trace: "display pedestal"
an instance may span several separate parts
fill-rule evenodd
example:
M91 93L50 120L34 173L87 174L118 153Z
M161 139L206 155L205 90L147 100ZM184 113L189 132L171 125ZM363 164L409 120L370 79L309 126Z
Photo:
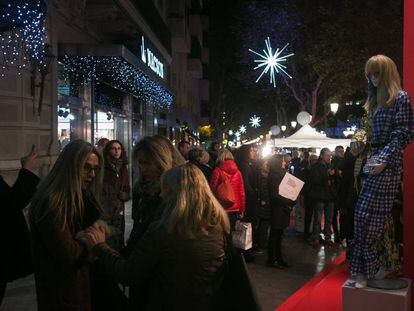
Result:
M406 279L410 285L406 288L397 290L384 290L367 287L364 289L356 289L354 286L355 281L349 279L344 284L342 288L342 311L386 311L390 310L397 311L411 311L410 293L411 281Z

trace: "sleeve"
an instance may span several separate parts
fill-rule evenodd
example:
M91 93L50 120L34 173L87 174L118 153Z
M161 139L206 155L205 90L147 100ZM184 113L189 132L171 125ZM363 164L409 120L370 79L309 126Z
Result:
M14 206L10 206L20 211L27 205L29 204L36 190L37 185L40 179L34 174L28 170L24 169L20 169L18 177L14 184L10 189L8 196L9 197L7 201Z
M216 167L213 171L210 182L210 186L213 192L215 191L218 185L219 181L220 174L220 170L217 168Z
M86 248L74 238L68 226L67 226L62 230L55 220L52 214L49 214L39 222L38 222L36 226L43 244L53 258L63 266L74 266L81 262L86 260L88 254Z
M245 192L243 179L241 174L239 170L238 172L237 172L240 186L239 188L240 206L240 213L244 213L245 211L245 205L246 207L245 198Z
M255 192L251 184L250 183L250 168L248 164L244 164L244 163L240 165L240 171L242 175L245 191L247 195L251 196L255 195Z
M310 182L314 184L315 185L320 185L324 184L324 183L328 177L321 174L321 172L318 168L318 164L314 164L316 165L313 165L310 171Z
M152 273L153 269L161 257L160 241L155 238L155 232L147 232L136 245L128 258L121 257L118 252L112 249L105 243L99 244L94 247L94 253L99 257L98 261L101 266L103 266L107 273L113 277L119 283L130 286L133 285L137 285L146 280L148 276Z
M131 189L129 181L129 175L128 170L126 166L123 166L123 180L122 189L120 189L121 196L120 197L121 201L125 202L130 200L131 198Z
M411 106L410 101L408 94L404 92L397 97L396 104L395 126L391 133L388 143L382 150L377 160L381 163L385 163L392 164L395 160L400 154L407 145L413 140L414 136L414 117L413 110Z

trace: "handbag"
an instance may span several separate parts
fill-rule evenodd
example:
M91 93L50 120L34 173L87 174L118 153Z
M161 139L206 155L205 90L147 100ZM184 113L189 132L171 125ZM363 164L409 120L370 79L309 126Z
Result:
M225 237L225 261L222 267L222 280L218 299L214 310L221 311L261 311L262 309L258 299L254 285L250 277L248 269L243 256L239 251L235 249L230 236Z
M252 224L247 222L243 222L238 220L235 225L235 229L232 233L232 239L233 245L237 248L244 250L247 250L252 248Z
M231 181L223 172L220 174L222 178L220 183L218 185L214 193L217 199L225 209L227 209L234 205L235 201L236 203L236 199L231 183Z

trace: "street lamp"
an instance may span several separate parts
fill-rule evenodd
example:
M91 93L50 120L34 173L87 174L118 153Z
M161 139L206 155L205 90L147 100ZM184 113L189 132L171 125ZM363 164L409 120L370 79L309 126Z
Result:
M337 103L331 103L330 105L330 109L333 114L336 114L338 110L339 106L339 104Z
M297 124L297 122L295 121L291 121L291 124L292 128L296 128Z
M282 125L281 128L281 129L283 133L286 129L287 128L286 125Z

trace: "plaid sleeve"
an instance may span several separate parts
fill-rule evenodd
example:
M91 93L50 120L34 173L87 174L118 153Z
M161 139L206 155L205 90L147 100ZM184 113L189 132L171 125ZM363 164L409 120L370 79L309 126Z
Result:
M392 164L394 160L413 139L414 137L414 116L413 111L408 94L405 92L401 92L398 96L396 101L396 105L395 126L391 133L388 144L384 147L380 154L378 159L379 163L385 163Z

